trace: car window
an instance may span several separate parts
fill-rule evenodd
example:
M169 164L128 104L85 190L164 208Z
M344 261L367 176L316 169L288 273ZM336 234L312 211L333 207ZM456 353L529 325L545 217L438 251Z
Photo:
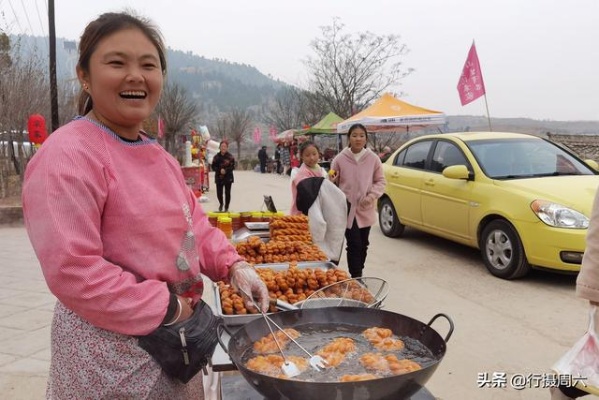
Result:
M573 175L591 175L595 174L588 166L575 156L549 141L540 139L506 139L500 140L495 139L482 141L470 142L468 145L487 176L496 179L509 179L542 176Z
M431 164L431 170L437 172L442 172L447 167L455 165L469 165L465 157L458 147L454 144L446 141L439 141L436 145Z
M401 166L403 163L407 149L403 149L405 150L400 151L395 157L392 164L395 166Z
M402 166L411 168L424 169L431 145L432 145L432 141L420 141L408 147L405 151L405 157L403 161Z

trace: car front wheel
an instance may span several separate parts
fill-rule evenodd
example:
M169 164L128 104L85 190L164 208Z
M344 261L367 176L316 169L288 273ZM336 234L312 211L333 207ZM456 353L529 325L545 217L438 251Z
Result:
M495 220L485 226L481 238L481 251L484 263L491 274L500 278L511 280L525 276L530 270L530 265L527 261L521 241L517 233L511 224L504 220Z
M385 197L386 198L381 199L379 203L378 215L379 219L379 225L382 232L385 236L390 237L398 237L402 235L406 226L400 223L400 222L395 209L390 199Z

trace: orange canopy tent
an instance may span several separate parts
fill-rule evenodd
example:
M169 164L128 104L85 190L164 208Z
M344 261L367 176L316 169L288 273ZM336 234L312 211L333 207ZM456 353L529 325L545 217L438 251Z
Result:
M337 133L346 133L353 124L359 123L365 126L369 132L406 132L434 125L442 125L446 123L446 117L444 113L428 109L413 105L398 99L391 94L385 93L369 107L347 119L337 124Z

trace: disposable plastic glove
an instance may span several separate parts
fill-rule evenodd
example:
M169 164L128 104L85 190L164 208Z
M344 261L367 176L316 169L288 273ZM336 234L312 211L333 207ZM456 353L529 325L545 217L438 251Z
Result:
M246 298L246 294L252 296L263 312L267 312L269 305L269 297L268 290L264 282L260 278L252 266L246 262L240 261L232 265L229 273L231 285L241 293L245 300L246 308L255 308L254 304L251 300Z

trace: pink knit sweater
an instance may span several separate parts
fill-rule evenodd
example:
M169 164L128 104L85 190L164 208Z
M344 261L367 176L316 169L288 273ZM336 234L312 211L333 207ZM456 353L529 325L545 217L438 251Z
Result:
M186 185L179 164L155 141L144 137L142 142L129 143L120 139L113 133L84 118L78 118L54 132L33 158L27 167L23 192L23 204L26 227L50 290L65 306L98 327L129 335L144 335L154 330L164 318L169 300L169 288L177 293L186 293L197 300L201 297L203 287L200 272L215 281L226 278L229 266L241 259L220 230L211 227L202 209Z
M376 221L376 200L383 194L386 182L383 173L382 164L377 154L366 148L366 152L357 162L350 148L345 148L332 161L331 168L337 172L338 176L338 186L345 194L350 204L350 208L347 220L347 229L351 228L355 217L358 227L362 228L374 225ZM368 201L363 202L364 198Z

